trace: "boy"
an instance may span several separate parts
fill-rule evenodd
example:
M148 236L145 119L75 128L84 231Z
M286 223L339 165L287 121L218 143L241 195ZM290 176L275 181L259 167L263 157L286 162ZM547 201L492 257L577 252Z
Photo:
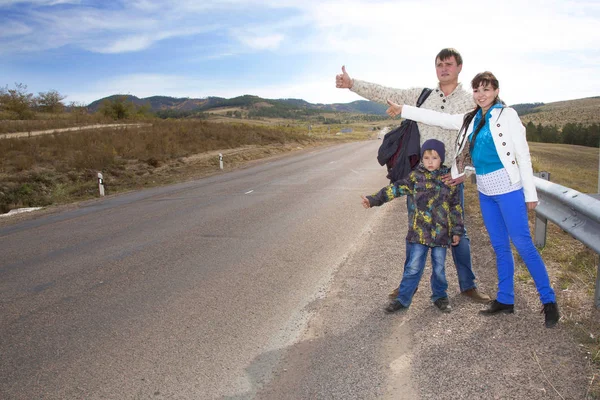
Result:
M406 177L382 189L372 196L362 197L362 204L366 208L380 205L402 195L408 195L413 197L414 212L408 214L412 215L406 240L414 245L404 271L397 298L391 301L385 309L389 313L408 308L424 271L427 254L431 247L432 271L431 279L432 301L443 312L451 311L446 291L448 287L445 272L446 247L458 245L464 230L459 194L456 186L446 186L441 177L450 172L449 168L443 165L445 154L444 143L435 139L429 139L421 146L421 164Z

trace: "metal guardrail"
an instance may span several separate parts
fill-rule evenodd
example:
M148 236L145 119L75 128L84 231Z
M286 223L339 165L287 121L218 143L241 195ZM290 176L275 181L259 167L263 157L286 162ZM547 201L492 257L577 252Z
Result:
M549 181L549 173L543 172L534 177L535 185L538 193L539 203L535 210L536 214L534 241L535 245L539 247L545 246L546 238L546 222L550 220L572 236L600 255L600 200L595 197ZM595 295L595 306L600 309L600 262L599 262L596 280Z

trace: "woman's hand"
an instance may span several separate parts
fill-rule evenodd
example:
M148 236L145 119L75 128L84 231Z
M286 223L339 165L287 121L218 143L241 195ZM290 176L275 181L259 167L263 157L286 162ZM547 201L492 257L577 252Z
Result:
M386 113L392 118L396 116L401 115L403 106L395 103L388 99L387 102L390 107L386 110Z
M448 186L455 186L465 182L466 178L466 175L462 175L455 179L452 178L451 173L449 173L442 176L442 181Z
M369 200L364 196L360 196L362 197L362 203L363 207L367 209L371 207L370 204Z
M538 203L537 201L532 201L534 202L526 202L528 212L529 211L534 210L536 207Z
M452 238L452 246L457 246L459 244L460 240L460 236L456 235L453 235Z

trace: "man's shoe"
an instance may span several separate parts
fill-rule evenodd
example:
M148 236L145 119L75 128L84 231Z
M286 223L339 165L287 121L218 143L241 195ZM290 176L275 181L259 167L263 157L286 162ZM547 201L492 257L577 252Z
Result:
M488 295L478 291L477 288L472 288L460 293L463 295L470 298L474 301L480 303L486 304L490 302L492 299Z
M400 287L396 288L391 292L390 292L388 296L391 299L389 300L393 300L397 298L399 294L399 288ZM413 296L415 295L418 290L418 285L415 289L414 293L413 291Z
M554 301L549 303L543 304L543 307L541 311L545 314L545 326L548 328L552 328L557 325L560 318L557 304Z
M447 297L441 297L443 298L438 298L434 303L437 308L441 311L447 313L451 312L451 307L449 303L449 301Z
M392 313L401 310L408 308L406 307L401 303L397 300L393 300L385 307L385 311L388 313Z
M501 303L496 300L493 300L490 304L488 308L484 310L482 310L478 313L485 315L491 315L499 313L514 313L514 305L512 304L507 304Z

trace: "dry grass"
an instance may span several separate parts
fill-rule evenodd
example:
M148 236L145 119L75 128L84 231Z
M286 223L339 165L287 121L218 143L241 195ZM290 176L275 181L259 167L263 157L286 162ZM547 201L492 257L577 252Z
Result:
M97 129L74 132L64 132L25 138L0 139L0 212L6 212L13 208L41 206L69 203L98 196L97 171L103 172L107 194L184 180L219 172L218 152L225 154L227 168L232 168L240 163L303 147L330 143L335 140L364 140L369 135L361 132L340 136L315 128L314 134L303 127L278 127L236 123L217 123L195 120L155 120L151 126Z
M2 119L2 114L0 111L0 134L20 132L28 132L45 130L66 128L78 126L92 125L102 123L115 123L114 120L105 118L98 113L94 114L80 113L71 113L51 114L35 113L36 119L26 120L14 120Z
M599 122L598 110L600 109L600 97L589 98L549 103L539 107L539 112L520 116L524 125L531 121L535 124L563 126L567 123L580 123L586 126Z
M549 272L561 311L563 325L572 330L574 338L580 345L582 355L589 360L591 373L589 395L600 399L600 311L594 308L594 297L597 269L600 262L598 255L555 225L549 222L546 246L540 251ZM552 181L585 193L596 193L598 189L598 173L599 153L598 149L579 146L538 143L529 143L535 170L550 172ZM483 224L479 207L478 197L475 184L468 184L465 191L466 201L466 211L476 228L483 229ZM521 290L531 292L532 298L537 298L537 291L529 273L518 255L514 250L516 263L515 278ZM530 225L533 233L535 216L530 214Z

